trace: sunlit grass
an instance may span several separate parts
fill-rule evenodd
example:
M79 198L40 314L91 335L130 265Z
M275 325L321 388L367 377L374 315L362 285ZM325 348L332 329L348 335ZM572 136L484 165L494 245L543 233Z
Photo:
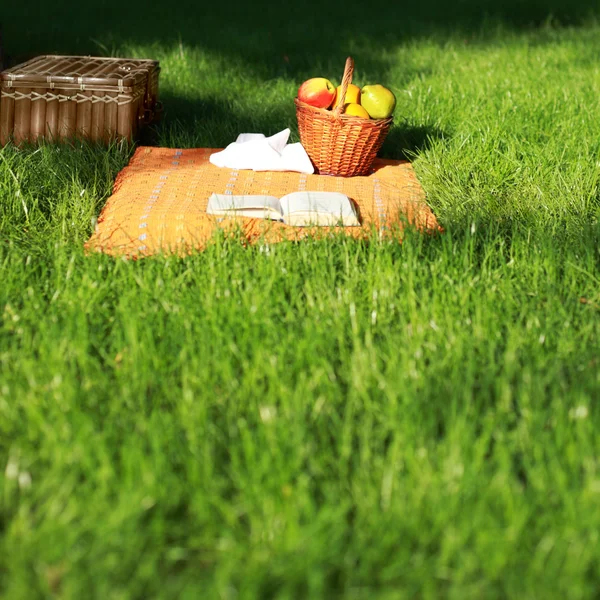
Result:
M83 245L119 171L130 160L132 146L0 148L0 595L7 598L594 598L599 584L599 537L600 257L598 31L593 19L578 27L521 29L491 21L477 27L425 24L419 12L389 15L390 28L405 21L406 36L386 30L383 16L351 34L360 6L336 13L345 43L330 37L321 51L318 42L332 19L307 30L310 19L297 7L286 31L274 27L275 15L237 14L224 6L203 17L201 8L174 11L160 5L155 33L119 32L127 25L82 20L79 35L61 28L6 37L11 52L86 51L160 58L165 118L153 133L155 144L222 147L242 131L272 132L296 125L292 97L303 78L323 74L338 83L346 53L354 54L358 83L381 81L397 94L396 128L383 150L387 157L409 156L445 233L434 239L409 230L402 244L343 239L249 247L217 237L207 251L184 258L163 255L134 262L83 252ZM218 30L220 11L232 17Z

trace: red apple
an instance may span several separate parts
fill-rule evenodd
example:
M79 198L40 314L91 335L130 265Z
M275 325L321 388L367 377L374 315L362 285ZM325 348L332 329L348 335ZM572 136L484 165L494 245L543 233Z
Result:
M328 108L332 103L336 93L336 88L328 79L320 77L312 78L304 82L300 87L298 91L298 99L302 102L318 108Z

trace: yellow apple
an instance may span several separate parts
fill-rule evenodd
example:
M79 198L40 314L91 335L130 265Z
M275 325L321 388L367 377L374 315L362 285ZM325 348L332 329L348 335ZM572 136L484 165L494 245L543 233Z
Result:
M353 84L349 84L347 88L345 99L345 103L353 103L360 104L360 88ZM341 85L336 88L335 96L331 108L333 109L337 107L340 102L341 90L342 86Z
M308 79L299 87L298 94L298 99L307 104L319 108L328 108L331 104L335 95L335 87L328 79L320 77Z
M360 104L354 103L348 103L344 105L342 113L347 115L352 116L369 119L370 117L368 112Z

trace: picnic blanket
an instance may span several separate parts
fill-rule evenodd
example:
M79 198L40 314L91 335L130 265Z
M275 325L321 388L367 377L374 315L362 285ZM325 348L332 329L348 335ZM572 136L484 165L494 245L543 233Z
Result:
M305 174L294 172L260 172L222 168L210 164L208 157L219 149L207 148L185 149L138 147L128 166L118 174L112 193L99 216L95 230L85 245L87 250L135 258L163 252L187 253L205 248L218 229L234 232L249 243L269 243L330 234L340 230L352 237L371 237L374 230L381 236L398 236L404 226L410 224L425 232L432 233L441 230L435 216L425 202L425 195L409 162L377 159L370 175L350 178ZM359 210L361 227L296 227L265 219L243 217L233 218L218 217L205 213L210 194L266 194L279 197L294 191L337 191L345 194L355 202Z

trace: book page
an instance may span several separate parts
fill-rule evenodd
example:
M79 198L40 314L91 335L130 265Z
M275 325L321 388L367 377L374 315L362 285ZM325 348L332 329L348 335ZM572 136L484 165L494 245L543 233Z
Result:
M263 195L239 195L217 194L213 193L209 198L207 209L207 214L233 216L246 216L256 218L267 218L277 220L282 220L283 216L279 199L273 196Z
M294 192L283 196L280 200L283 215L283 219L286 224L298 226L316 225L323 226L334 226L338 225L349 226L360 226L356 211L353 204L347 196L341 193L335 192L304 191Z

